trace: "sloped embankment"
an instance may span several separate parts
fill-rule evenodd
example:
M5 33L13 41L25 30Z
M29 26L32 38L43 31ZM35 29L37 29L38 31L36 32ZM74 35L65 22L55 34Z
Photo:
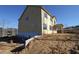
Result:
M79 45L79 36L75 34L53 34L51 35L45 35L38 38L36 38L30 42L29 43L27 47L26 45L26 48L21 52L32 54L46 54L44 53L48 54L49 52L49 54L54 53L78 53Z

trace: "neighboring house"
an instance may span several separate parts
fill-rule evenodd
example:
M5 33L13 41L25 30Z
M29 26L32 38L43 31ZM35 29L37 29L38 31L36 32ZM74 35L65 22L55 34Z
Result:
M0 28L0 37L2 37L2 28Z
M0 37L9 36L15 36L17 33L17 29L13 28L4 28L6 29L0 28Z
M17 29L13 28L6 28L8 29L4 29L4 31L3 35L6 36L13 36L17 35Z
M52 15L46 10L41 6L27 6L24 11L19 20L18 30L19 32L18 31L19 36L21 34L26 34L24 35L29 34L27 35L36 33L41 34L51 34L55 31L56 34L58 32L54 30L53 32L53 27L56 23L56 17L53 15Z

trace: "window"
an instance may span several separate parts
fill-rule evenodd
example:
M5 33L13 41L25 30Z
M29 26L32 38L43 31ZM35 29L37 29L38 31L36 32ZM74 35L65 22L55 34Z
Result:
M53 22L52 19L52 17L50 17L50 21Z
M51 18L50 20L50 24L53 25L53 22Z
M43 29L47 29L47 25L45 24L43 24Z
M26 17L26 20L29 20L29 17Z
M48 18L46 13L44 13L44 17L47 18Z
M54 21L54 25L56 23L55 19Z
M50 30L53 30L53 28L50 24Z

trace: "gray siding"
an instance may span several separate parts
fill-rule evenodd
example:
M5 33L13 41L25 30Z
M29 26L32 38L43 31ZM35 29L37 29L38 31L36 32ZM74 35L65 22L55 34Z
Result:
M0 37L2 37L2 28L0 28Z
M31 6L27 7L27 8L24 12L24 13L19 20L19 30L17 31L22 32L39 32L41 35L42 30L41 23L41 8L37 6Z

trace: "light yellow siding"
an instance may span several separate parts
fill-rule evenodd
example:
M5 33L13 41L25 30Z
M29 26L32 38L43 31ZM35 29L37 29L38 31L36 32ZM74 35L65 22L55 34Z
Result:
M42 21L42 34L52 34L53 32L53 28L51 31L50 26L52 26L56 24L56 18L54 17L52 17L42 9L41 8L41 13ZM47 25L47 29L44 29L43 26L44 28L43 24L46 24ZM46 13L47 14L47 18L43 15ZM54 31L55 33L55 30Z

